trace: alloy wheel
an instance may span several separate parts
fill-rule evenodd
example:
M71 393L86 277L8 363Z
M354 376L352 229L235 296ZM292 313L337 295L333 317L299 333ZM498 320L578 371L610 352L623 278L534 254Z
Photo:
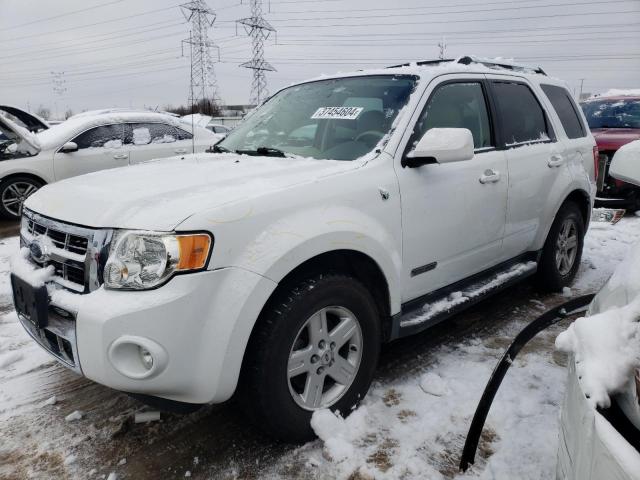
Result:
M31 183L22 181L18 181L8 185L4 190L2 194L2 204L7 212L17 217L21 215L24 202L27 198L38 190L37 186Z
M571 218L564 219L564 221L560 229L556 243L555 261L559 273L563 276L568 275L574 265L577 256L578 248L578 229L575 220Z
M332 306L320 310L306 320L297 335L289 355L287 374L289 390L295 402L303 409L312 410L329 407L337 402L347 391L355 379L361 362L363 345L361 327L355 315L344 307Z

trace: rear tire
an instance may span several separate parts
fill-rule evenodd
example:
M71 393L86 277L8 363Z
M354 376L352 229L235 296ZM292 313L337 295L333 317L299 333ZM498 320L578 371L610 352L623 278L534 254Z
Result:
M28 197L42 187L43 183L27 176L16 176L3 180L0 184L0 216L5 219L10 220L19 220L21 216L23 203Z
M275 438L290 442L301 442L313 439L315 435L309 424L314 410L328 408L347 416L368 391L376 368L381 342L379 315L375 302L364 286L354 278L340 274L319 274L292 286L284 286L260 317L248 344L237 399L259 427Z
M537 281L539 286L546 291L557 292L570 285L575 277L579 267L583 249L585 231L583 218L579 207L573 202L566 202L560 208L552 225L545 243L538 269Z

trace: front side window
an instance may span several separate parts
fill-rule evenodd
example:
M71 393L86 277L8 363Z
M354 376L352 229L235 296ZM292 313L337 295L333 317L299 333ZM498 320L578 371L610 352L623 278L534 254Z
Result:
M640 99L636 98L630 98L628 99L614 99L592 100L584 102L581 105L589 126L591 129L604 128L640 128Z
M566 89L558 86L541 84L541 88L550 101L558 116L569 139L581 138L586 136L586 132L582 122L578 114L577 108Z
M501 121L501 128L504 141L507 147L542 141L549 141L552 134L547 123L544 111L534 94L528 86L520 83L501 81L496 81L492 83L497 108Z
M82 133L72 140L74 142L78 145L78 149L95 148L118 148L122 146L124 133L124 124L114 124L112 125L104 125L92 128Z
M470 130L473 136L475 150L494 146L492 140L491 129L488 111L482 86L480 82L456 82L442 85L437 88L430 98L414 130L413 143L416 143L430 128L465 128Z
M216 145L217 151L230 151L251 154L289 154L320 159L353 160L371 152L392 129L393 122L401 108L406 104L417 83L417 77L408 75L379 75L321 80L291 87L279 92L228 134L224 140Z

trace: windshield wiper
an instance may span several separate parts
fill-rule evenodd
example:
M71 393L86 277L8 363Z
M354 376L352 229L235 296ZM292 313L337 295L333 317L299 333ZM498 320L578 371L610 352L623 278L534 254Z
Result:
M239 154L244 154L254 156L284 157L288 155L283 151L273 147L267 147L263 146L253 150L245 150L239 149L235 152Z
M214 153L231 153L231 150L228 149L217 144L216 144L208 151L212 151Z

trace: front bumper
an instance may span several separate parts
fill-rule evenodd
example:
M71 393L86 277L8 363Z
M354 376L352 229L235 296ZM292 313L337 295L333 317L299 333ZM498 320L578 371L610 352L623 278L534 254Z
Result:
M276 287L274 282L253 272L237 268L225 268L216 270L177 276L158 289L145 291L115 291L102 288L79 296L75 327L58 332L69 338L74 348L75 370L90 379L117 390L154 396L176 401L199 404L225 402L233 393L237 383L246 345L255 321L266 301ZM22 319L24 327L36 341L65 365L71 367L47 342L43 342L28 320ZM155 357L151 370L145 372L137 349L141 345Z
M561 416L560 433L556 474L557 480L638 480L640 476L640 455L611 425L600 413L589 404L577 378L574 361L570 358L567 388Z

